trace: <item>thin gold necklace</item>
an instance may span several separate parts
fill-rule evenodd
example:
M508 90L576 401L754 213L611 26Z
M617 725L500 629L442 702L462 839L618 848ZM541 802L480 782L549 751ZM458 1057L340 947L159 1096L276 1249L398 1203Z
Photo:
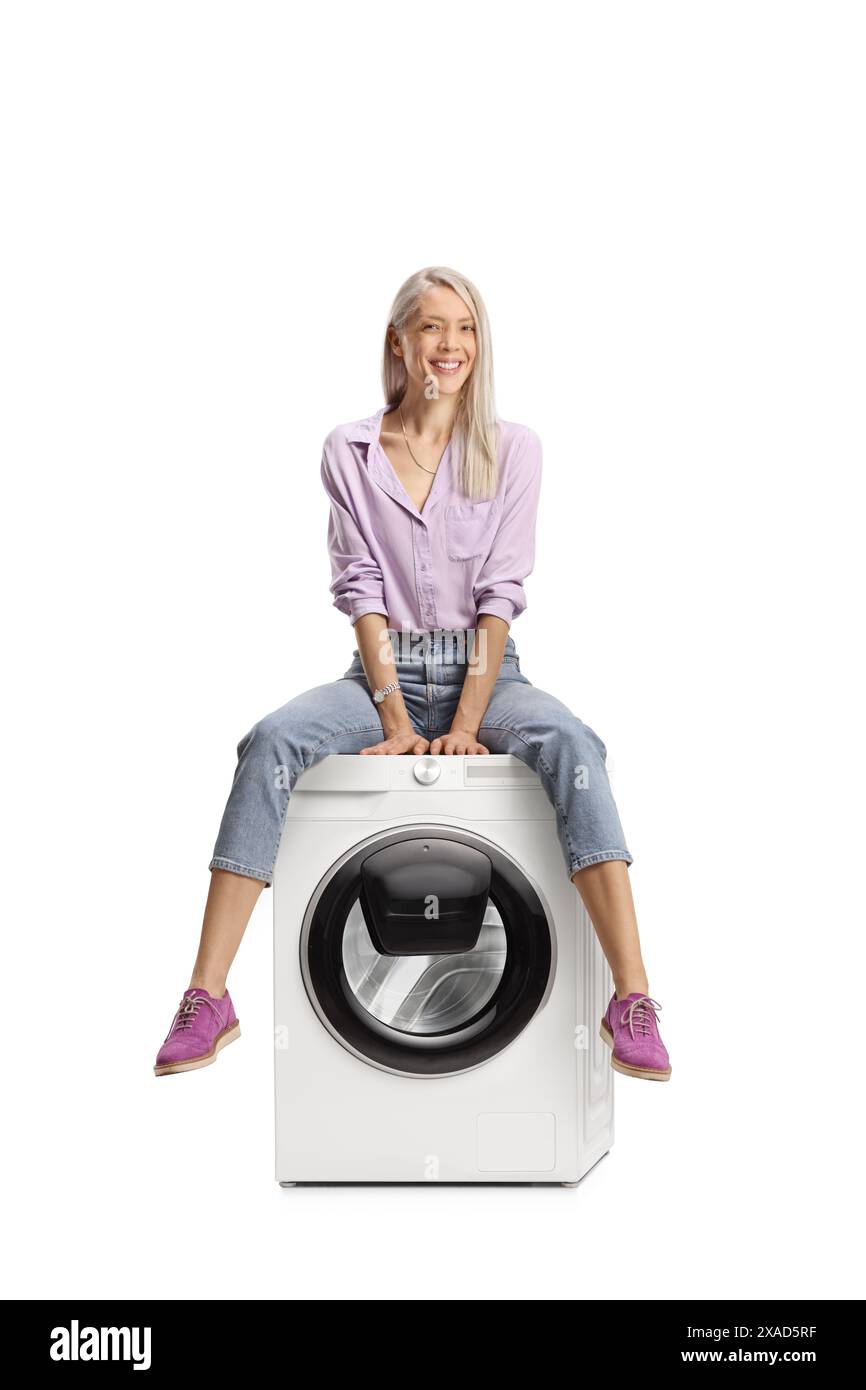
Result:
M416 464L420 468L427 473L435 476L438 471L438 464L437 469L431 470L420 464L415 457L406 434L401 407L398 407L401 423L401 427L408 450L412 459ZM441 456L440 463L441 465ZM444 457L444 449L443 454Z

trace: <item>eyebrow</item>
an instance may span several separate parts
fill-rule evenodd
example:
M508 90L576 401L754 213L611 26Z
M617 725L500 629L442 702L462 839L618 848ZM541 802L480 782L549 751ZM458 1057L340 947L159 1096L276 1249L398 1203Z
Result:
M425 320L430 320L440 322L444 322L443 317L433 314L419 314L419 317ZM458 320L458 322L474 322L474 316L466 316Z

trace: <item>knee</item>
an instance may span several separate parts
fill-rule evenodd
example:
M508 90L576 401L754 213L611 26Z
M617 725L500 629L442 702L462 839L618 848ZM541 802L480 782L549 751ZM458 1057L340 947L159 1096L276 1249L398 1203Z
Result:
M254 723L238 742L237 753L239 758L251 752L270 755L283 746L291 730L287 720L279 718L278 711L264 716Z
M592 745L596 750L603 761L607 756L607 747L596 731L586 724L582 725L585 736L591 740Z
M595 730L573 715L564 731L567 746L576 763L581 765L599 761L603 763L607 756L607 748Z

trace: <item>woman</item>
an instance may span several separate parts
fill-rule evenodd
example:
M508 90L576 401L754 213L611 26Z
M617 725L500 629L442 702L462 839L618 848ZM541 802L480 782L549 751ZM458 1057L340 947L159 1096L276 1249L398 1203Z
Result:
M436 266L413 274L396 296L386 334L383 375L386 404L370 418L334 429L325 440L320 473L331 505L328 533L334 605L351 619L357 644L352 663L342 678L302 694L258 722L238 745L238 763L210 866L211 880L195 968L154 1067L158 1076L208 1065L240 1029L225 981L258 895L270 885L291 789L300 773L331 752L375 756L515 754L536 771L553 806L567 872L583 900L611 969L616 988L600 1026L615 1070L644 1079L668 1080L671 1070L644 970L627 868L631 861L605 769L606 749L597 735L556 698L535 688L522 672L509 625L527 606L522 582L533 568L535 522L541 475L541 443L535 431L495 416L489 324L480 294L464 276Z

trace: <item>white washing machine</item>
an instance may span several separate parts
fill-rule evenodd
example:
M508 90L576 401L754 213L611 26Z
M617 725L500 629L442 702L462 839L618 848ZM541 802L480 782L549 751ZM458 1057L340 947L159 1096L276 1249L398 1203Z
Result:
M567 877L551 805L532 769L509 755L462 757L329 755L300 776L291 795L273 882L275 1002L276 1179L284 1185L332 1182L577 1183L610 1148L613 1142L613 1071L598 1026L613 989L611 975L579 896Z

